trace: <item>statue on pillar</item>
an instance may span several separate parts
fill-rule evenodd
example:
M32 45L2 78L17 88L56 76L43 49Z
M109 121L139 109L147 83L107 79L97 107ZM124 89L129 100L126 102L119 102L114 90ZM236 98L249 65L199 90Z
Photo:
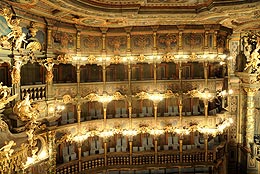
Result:
M47 71L46 78L46 83L51 83L53 80L53 65L54 67L53 59L47 59L47 61L48 62L44 63L44 65Z
M20 75L20 71L22 64L22 62L18 60L17 61L16 60L12 69L11 75L12 79L12 84L19 84L20 82L20 77L21 79Z

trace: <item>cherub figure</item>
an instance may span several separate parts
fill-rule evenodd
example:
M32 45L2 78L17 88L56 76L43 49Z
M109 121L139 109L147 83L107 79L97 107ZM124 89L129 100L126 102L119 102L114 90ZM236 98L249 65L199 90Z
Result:
M24 33L22 33L17 39L15 42L15 49L18 50L21 48L23 42L27 43L26 39L25 41L26 37L26 34Z

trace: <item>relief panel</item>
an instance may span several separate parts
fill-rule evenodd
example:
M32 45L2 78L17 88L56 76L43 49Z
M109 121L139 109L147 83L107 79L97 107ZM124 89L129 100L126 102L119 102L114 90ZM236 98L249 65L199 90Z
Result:
M169 33L167 34L158 34L157 43L159 53L160 52L162 52L167 53L172 51L176 51L178 47L177 48L178 42L177 44L178 39L178 35L176 34Z
M81 51L84 52L90 53L101 52L102 50L102 37L100 36L96 36L84 35L83 37L82 35L81 44Z
M71 34L72 33L62 32L56 32L54 31L52 35L53 43L53 51L57 53L75 53L76 49L75 47L76 45L75 43L76 39L75 35Z
M133 37L132 35L131 42L131 48L133 53L140 54L151 54L153 46L153 35L134 35Z
M126 51L126 45L127 43L126 36L109 36L111 37L107 37L107 41L106 46L108 54L109 53L114 53L112 54L117 55L124 54Z
M202 51L203 49L203 45L204 41L203 36L202 34L190 33L186 33L184 34L183 35L183 49L189 51L187 50L192 51Z

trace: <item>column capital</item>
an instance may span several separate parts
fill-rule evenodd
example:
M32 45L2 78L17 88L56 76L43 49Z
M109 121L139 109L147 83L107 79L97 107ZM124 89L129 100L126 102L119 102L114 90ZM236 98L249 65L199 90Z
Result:
M243 87L245 91L247 94L248 95L252 96L256 94L256 93L259 89L259 87L255 87L245 86L247 87Z

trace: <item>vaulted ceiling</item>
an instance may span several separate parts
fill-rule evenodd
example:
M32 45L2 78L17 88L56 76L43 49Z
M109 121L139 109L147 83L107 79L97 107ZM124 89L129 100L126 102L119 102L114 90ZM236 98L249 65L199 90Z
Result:
M97 27L115 27L136 26L159 25L172 25L195 24L220 24L238 31L245 30L260 30L260 0L1 0L7 5L12 7L18 16L31 15L46 19L54 19L60 21L79 25L83 25Z

